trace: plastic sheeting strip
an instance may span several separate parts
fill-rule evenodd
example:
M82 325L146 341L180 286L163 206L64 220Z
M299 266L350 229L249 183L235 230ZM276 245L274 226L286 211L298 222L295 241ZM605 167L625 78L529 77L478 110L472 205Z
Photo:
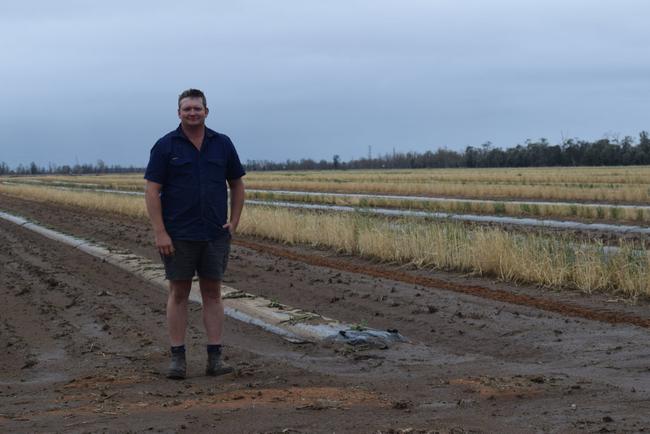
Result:
M407 342L406 338L394 331L385 331L369 329L360 330L356 327L310 312L304 311L275 303L265 298L242 292L227 286L222 286L222 293L226 315L243 322L258 326L293 343L301 343L325 339L355 344L381 341L381 346L396 342ZM162 266L144 258L128 253L111 250L82 239L55 231L31 222L22 217L0 211L0 218L24 227L50 239L63 243L142 278L156 285L166 292L167 287ZM190 296L190 300L201 303L201 298L197 283L193 281L193 286Z

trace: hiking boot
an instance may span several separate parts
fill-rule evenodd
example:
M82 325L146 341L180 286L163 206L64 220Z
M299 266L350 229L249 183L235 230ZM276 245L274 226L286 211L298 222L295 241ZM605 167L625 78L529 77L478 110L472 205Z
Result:
M184 352L172 352L171 357L171 362L168 371L167 378L172 379L185 379L186 375L186 360Z
M231 366L225 365L221 362L221 352L209 352L208 357L206 369L206 376L217 376L227 374L233 372L233 368Z

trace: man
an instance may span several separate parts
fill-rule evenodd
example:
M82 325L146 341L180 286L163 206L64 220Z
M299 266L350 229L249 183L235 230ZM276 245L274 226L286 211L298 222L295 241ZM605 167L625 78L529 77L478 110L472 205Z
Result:
M146 205L155 235L155 244L163 260L170 289L167 304L167 320L171 345L171 362L167 377L181 380L186 376L185 343L188 298L193 277L197 272L203 304L203 321L207 336L207 360L206 375L219 375L231 372L232 368L221 364L221 344L224 316L220 284L227 264L231 238L238 226L244 202L244 186L242 178L245 174L234 146L229 138L206 127L205 120L209 112L204 93L196 89L190 89L181 93L178 99L179 127L157 141L151 150L150 160L146 170ZM226 183L230 190L230 219L228 220L227 192Z

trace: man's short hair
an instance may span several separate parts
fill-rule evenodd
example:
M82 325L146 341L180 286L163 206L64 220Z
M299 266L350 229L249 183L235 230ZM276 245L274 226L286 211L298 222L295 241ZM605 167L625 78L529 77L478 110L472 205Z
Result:
M204 107L207 108L207 103L206 98L204 94L201 90L191 88L184 91L179 95L178 100L178 106L180 110L181 100L185 98L201 98Z

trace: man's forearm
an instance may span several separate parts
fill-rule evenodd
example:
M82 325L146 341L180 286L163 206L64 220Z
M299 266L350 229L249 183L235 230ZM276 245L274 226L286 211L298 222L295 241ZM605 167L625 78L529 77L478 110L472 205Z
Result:
M230 207L231 209L230 222L236 225L238 225L241 215L245 199L245 189L243 181L240 179L230 184Z
M161 233L166 231L164 225L162 214L162 209L160 197L158 192L147 190L145 194L145 199L147 211L154 231L156 233Z
M145 193L145 201L147 209L154 232L156 249L163 255L169 255L174 253L174 248L173 243L166 230L162 216L162 207L160 197L160 185L153 183L148 183Z

